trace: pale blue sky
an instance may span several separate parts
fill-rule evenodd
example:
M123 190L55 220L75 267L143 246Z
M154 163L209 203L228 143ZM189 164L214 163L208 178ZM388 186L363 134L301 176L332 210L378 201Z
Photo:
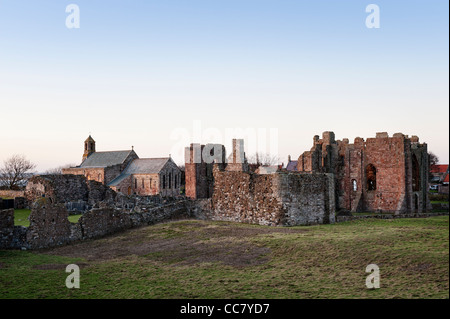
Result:
M337 138L374 137L376 132L402 133L419 136L444 163L449 162L449 84L448 1L373 1L349 0L341 1L233 0L83 1L0 0L0 161L16 153L24 154L37 164L40 171L68 163L80 164L83 142L90 132L97 142L97 150L135 149L140 157L162 157L172 153L177 162L181 162L182 141L171 138L179 130L189 131L188 142L209 142L193 140L195 121L201 121L203 129L213 128L225 137L228 128L278 129L278 154L285 163L289 153L295 158L311 147L312 137L325 131L334 131ZM367 29L365 7L372 2L381 9L381 28ZM80 29L66 29L66 6L73 3L80 7ZM230 143L218 137L210 142Z

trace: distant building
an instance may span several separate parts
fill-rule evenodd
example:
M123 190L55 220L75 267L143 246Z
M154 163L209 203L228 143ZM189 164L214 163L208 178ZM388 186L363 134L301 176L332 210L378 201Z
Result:
M288 162L286 166L286 170L289 171L297 171L297 167L298 161L293 161L292 162L291 157L289 154L288 158Z
M134 150L96 152L96 143L90 135L84 142L84 153L82 159L82 163L78 166L61 170L63 174L83 175L89 180L94 180L110 187L114 190L128 195L135 194L145 196L149 195L176 196L180 194L181 180L181 170L173 161L170 157L164 158L152 158L140 159Z
M430 180L430 184L438 184L443 183L447 175L448 177L449 169L449 165L447 164L439 164L435 165L431 165L430 168L430 173L431 177Z

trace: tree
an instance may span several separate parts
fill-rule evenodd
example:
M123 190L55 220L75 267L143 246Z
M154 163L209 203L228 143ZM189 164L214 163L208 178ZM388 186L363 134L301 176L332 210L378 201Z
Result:
M430 169L428 173L429 177L429 181L433 182L433 183L437 181L433 181L434 176L433 175L431 172L431 168L433 165L437 165L439 161L439 158L434 153L430 152L428 152L428 156L429 160Z
M74 167L77 165L75 164L68 164L66 165L60 166L55 168L49 169L43 173L45 174L43 175L61 175L63 169L68 168Z
M12 190L16 190L20 188L28 178L31 175L32 171L36 166L23 155L13 155L13 156L5 160L2 168L0 168L0 184L5 187Z
M430 152L428 154L429 158L429 162L430 166L438 164L439 160L439 158L434 153Z
M264 154L257 152L255 154L249 157L248 161L250 164L254 164L267 166L278 165L279 161L279 158L268 153Z

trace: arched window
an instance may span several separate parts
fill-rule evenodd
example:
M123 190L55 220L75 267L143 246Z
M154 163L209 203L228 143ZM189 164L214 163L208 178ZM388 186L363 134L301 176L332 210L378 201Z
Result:
M357 191L357 182L354 178L352 181L352 189L353 191Z
M377 171L375 166L373 164L369 164L366 169L367 187L367 188L369 191L374 190L376 190L377 185L376 184L376 175Z
M420 168L419 163L415 154L413 154L412 159L412 185L413 191L419 191L420 189Z

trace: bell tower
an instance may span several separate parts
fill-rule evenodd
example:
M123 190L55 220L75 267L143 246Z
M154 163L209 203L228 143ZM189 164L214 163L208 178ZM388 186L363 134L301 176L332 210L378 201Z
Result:
M95 141L89 134L89 137L85 140L84 145L84 153L82 159L83 162L88 156L95 152Z

